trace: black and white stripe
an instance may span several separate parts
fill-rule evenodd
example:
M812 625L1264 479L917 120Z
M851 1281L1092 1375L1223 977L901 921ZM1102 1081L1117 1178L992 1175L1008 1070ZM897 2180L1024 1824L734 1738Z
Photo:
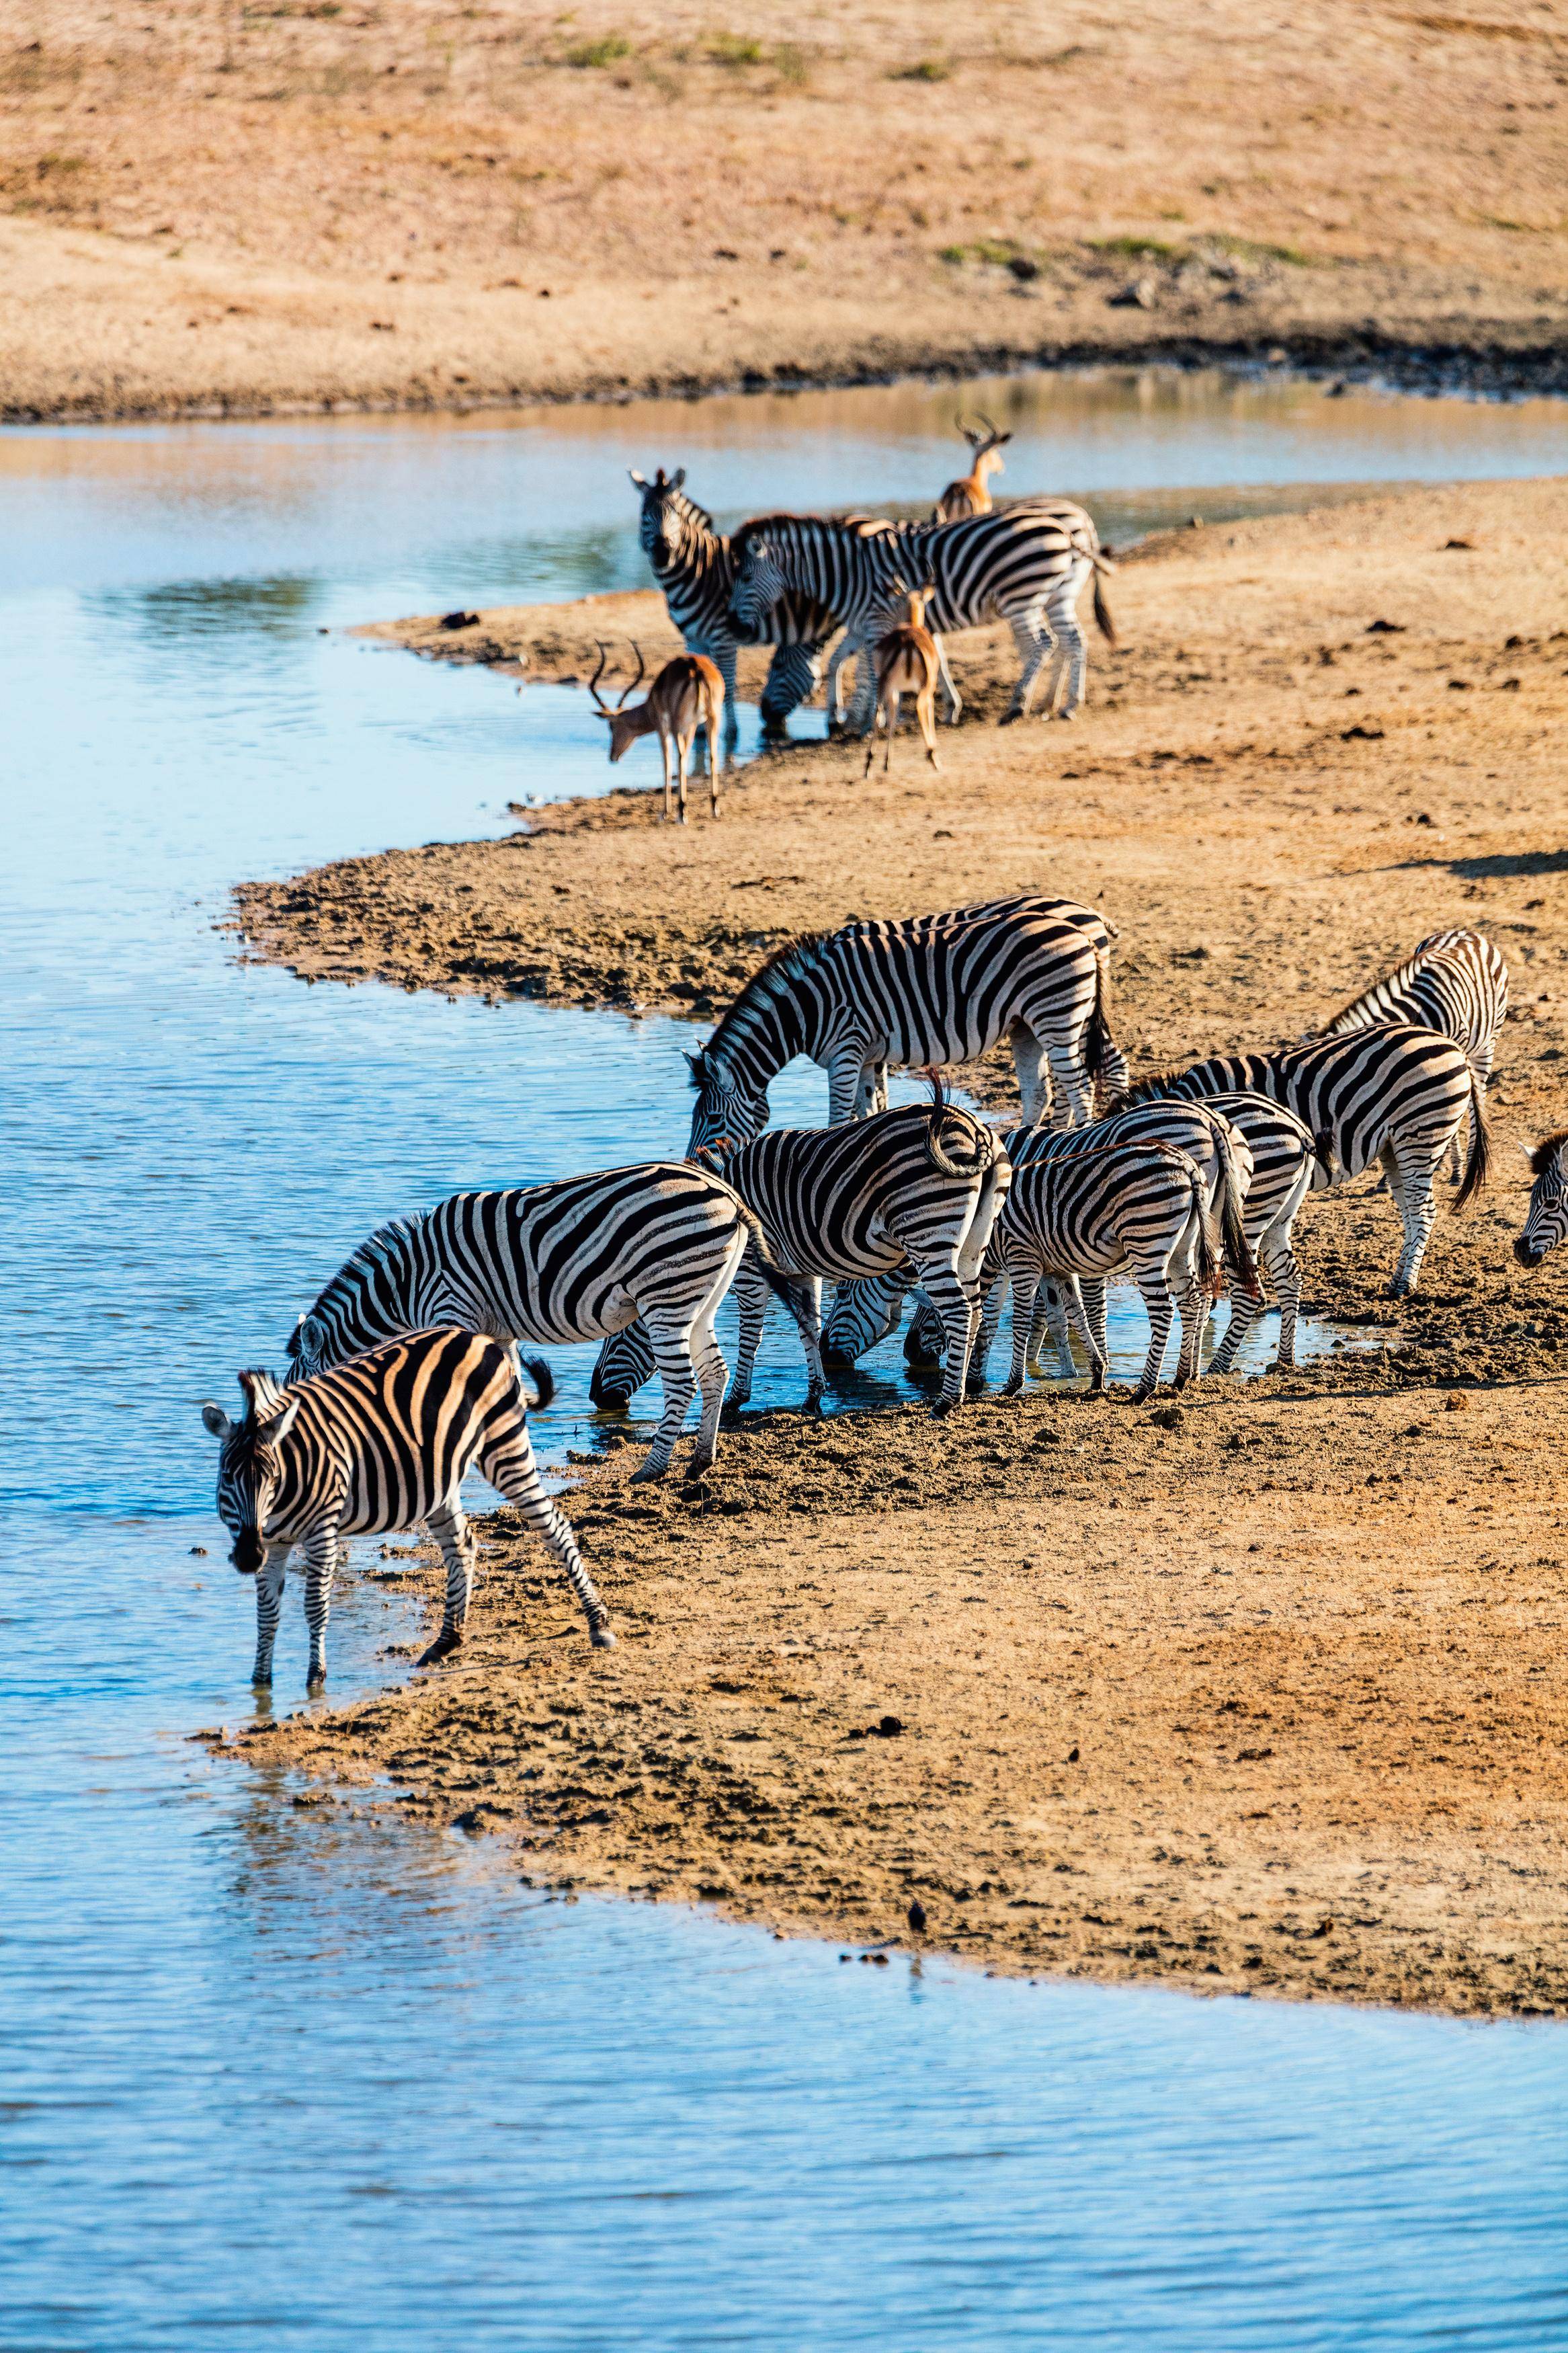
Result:
M1104 1387L1108 1354L1103 1317L1105 1278L1124 1266L1130 1268L1149 1315L1152 1341L1133 1401L1144 1401L1158 1383L1173 1320L1179 1309L1182 1333L1175 1387L1198 1377L1208 1308L1221 1283L1222 1245L1202 1172L1186 1153L1153 1135L1130 1135L1107 1143L1091 1132L1048 1140L1053 1147L1035 1154L1018 1166L994 1229L984 1281L989 1293L975 1357L981 1377L1002 1283L1011 1284L1014 1304L1013 1351L1006 1392L1016 1395L1025 1382L1037 1292L1050 1279L1069 1325L1089 1356L1093 1390ZM1080 1285L1087 1281L1099 1286L1099 1314L1091 1319Z
M1352 1000L1310 1036L1320 1039L1375 1025L1400 1024L1429 1028L1454 1039L1463 1049L1484 1091L1489 1080L1499 1033L1507 1014L1509 987L1507 964L1494 943L1475 929L1460 927L1429 934L1403 965ZM1460 1176L1458 1131L1451 1146L1451 1176Z
M939 636L1003 618L1012 628L1022 668L1002 723L1024 716L1035 681L1048 651L1053 656L1046 709L1054 712L1064 672L1068 691L1060 716L1070 717L1083 701L1088 646L1075 609L1084 585L1093 579L1095 617L1104 635L1115 640L1100 579L1111 567L1100 553L1096 528L1085 510L1058 500L1021 500L984 515L949 523L899 523L783 515L758 518L743 526L731 542L737 574L729 608L738 630L761 632L776 604L791 595L808 598L845 624L846 640L837 651L829 688L830 716L836 706L836 670L848 651L868 648L904 587L933 589L925 625ZM868 664L862 662L856 717L862 729L868 724Z
M1568 1130L1559 1130L1544 1137L1531 1150L1530 1162L1532 1182L1524 1224L1514 1243L1514 1255L1521 1265L1532 1270L1568 1236Z
M771 1130L726 1155L724 1175L756 1216L775 1266L803 1282L793 1305L809 1365L808 1409L816 1410L825 1382L818 1335L817 1284L894 1275L920 1281L941 1323L946 1347L946 1374L939 1412L959 1403L979 1307L979 1279L992 1228L1009 1180L1008 1162L993 1131L971 1113L944 1104L939 1089L931 1107L905 1107L830 1130ZM731 1399L737 1408L749 1400L766 1303L766 1277L751 1251L735 1279L741 1337ZM605 1345L595 1377L601 1388L626 1398L647 1375L647 1351L635 1326Z
M1200 1099L1242 1092L1260 1093L1286 1105L1333 1155L1344 1182L1380 1159L1402 1219L1405 1240L1390 1290L1393 1296L1406 1296L1416 1281L1436 1218L1433 1179L1468 1112L1473 1121L1468 1155L1455 1209L1466 1208L1487 1181L1490 1141L1480 1082L1461 1047L1430 1029L1388 1024L1272 1052L1218 1055L1159 1082L1163 1093Z
M1121 1063L1110 1032L1109 930L1099 913L1068 902L1022 894L985 904L899 921L868 921L795 940L772 956L742 989L700 1053L688 1056L696 1094L689 1150L747 1140L767 1123L769 1082L797 1055L814 1059L828 1073L830 1125L873 1107L889 1067L944 1068L974 1060L1005 1036L1012 1042L1025 1123L1034 1124L1049 1109L1055 1124L1078 1125L1092 1116L1094 1079Z
M637 1480L664 1475L696 1388L703 1406L692 1465L693 1476L713 1460L727 1372L713 1335L713 1320L756 1222L722 1177L683 1161L648 1163L513 1190L457 1194L425 1214L393 1221L368 1237L325 1288L289 1339L290 1381L331 1366L398 1332L450 1321L512 1344L563 1345L601 1338L641 1318L664 1385L664 1414Z
M810 697L820 679L822 649L839 626L832 613L811 598L791 594L781 598L754 630L739 628L729 607L736 575L731 539L715 530L711 516L684 493L685 469L668 477L661 467L651 482L633 469L629 476L640 500L639 540L688 651L712 659L725 683L724 726L726 740L732 743L737 733L736 649L739 644L767 643L776 647L759 705L765 733L780 733L790 712Z
M264 1371L240 1373L247 1409L238 1424L211 1402L202 1409L205 1428L220 1440L217 1512L233 1539L233 1566L257 1575L258 1634L253 1682L268 1686L289 1553L304 1546L310 1683L323 1681L331 1583L342 1540L350 1535L397 1533L425 1525L441 1550L447 1576L443 1625L420 1665L443 1658L461 1641L471 1591L475 1543L458 1498L461 1483L472 1467L515 1506L553 1551L584 1609L595 1646L612 1644L605 1610L584 1569L569 1525L542 1491L527 1428L528 1397L510 1353L497 1341L468 1330L448 1326L415 1332L283 1389ZM553 1394L548 1369L531 1360L528 1368L541 1406Z

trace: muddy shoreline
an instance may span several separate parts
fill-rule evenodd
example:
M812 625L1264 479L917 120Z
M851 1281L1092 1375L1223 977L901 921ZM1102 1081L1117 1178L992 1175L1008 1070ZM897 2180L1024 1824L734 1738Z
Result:
M1568 1115L1568 802L1559 751L1568 704L1567 483L1458 485L1164 537L1114 583L1121 649L1094 649L1091 706L1073 727L995 728L1012 655L984 632L951 649L972 715L943 737L941 777L906 762L861 783L855 747L805 741L735 775L721 824L664 829L647 786L537 810L506 839L390 851L237 892L244 949L321 979L710 1016L779 937L859 913L942 905L1048 880L1115 920L1116 1027L1138 1070L1300 1033L1441 923L1478 923L1504 948L1514 987L1492 1094L1496 1176L1473 1216L1440 1218L1416 1299L1386 1300L1396 1221L1366 1184L1308 1202L1296 1229L1308 1305L1371 1346L1139 1413L1043 1388L936 1423L878 1389L872 1358L821 1428L784 1413L745 1419L700 1489L624 1490L638 1443L605 1424L603 1461L576 1461L568 1503L624 1641L609 1660L590 1659L562 1594L500 1514L468 1648L447 1670L343 1711L257 1731L240 1747L321 1778L390 1779L409 1814L505 1838L531 1879L710 1904L786 1932L944 1949L998 1968L1496 2014L1568 2010L1568 1673L1561 1651L1568 1259L1526 1275L1510 1253L1528 1187L1521 1146ZM613 616L644 628L647 599L484 615L470 648L429 644L430 622L377 627L390 642L564 676ZM971 1074L983 1099L1006 1109L1011 1081L999 1064Z

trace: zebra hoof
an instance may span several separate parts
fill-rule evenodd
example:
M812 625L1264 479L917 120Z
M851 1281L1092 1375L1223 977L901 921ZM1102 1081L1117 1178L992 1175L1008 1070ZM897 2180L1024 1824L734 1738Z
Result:
M1001 1393L1005 1397L1016 1397L1023 1393L1024 1387L1023 1377L1010 1377L1003 1385Z
M449 1634L442 1633L426 1650L416 1662L416 1671L437 1664L459 1647L462 1638L460 1634Z
M607 1649L616 1647L616 1637L607 1625L597 1624L590 1627L590 1639L592 1646L596 1649Z
M1010 709L1003 714L998 723L999 726L1006 726L1014 723L1023 716L1021 711Z
M668 1463L655 1465L650 1459L645 1461L629 1478L627 1484L658 1482L667 1475Z

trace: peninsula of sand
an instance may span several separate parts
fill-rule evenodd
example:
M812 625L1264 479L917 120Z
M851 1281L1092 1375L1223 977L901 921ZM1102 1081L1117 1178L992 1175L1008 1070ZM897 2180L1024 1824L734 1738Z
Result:
M1263 20L1241 0L1182 10L1158 0L956 15L930 0L720 18L682 0L626 9L603 0L559 15L440 0L288 0L265 7L194 0L178 10L65 0L12 13L0 51L0 416L58 419L462 406L807 383L1070 359L1248 355L1495 385L1563 386L1568 370L1563 191L1568 183L1568 23L1557 0L1493 0L1480 15L1312 0Z
M1387 1301L1397 1221L1369 1184L1310 1200L1296 1226L1310 1307L1354 1341L1293 1375L1215 1381L1140 1411L1047 1384L943 1421L865 1386L820 1426L787 1411L746 1417L700 1487L627 1488L641 1445L613 1422L565 1498L623 1640L590 1655L571 1600L505 1514L495 1519L466 1648L443 1670L363 1703L248 1735L243 1753L334 1788L365 1783L415 1820L496 1834L532 1880L687 1901L858 1948L912 1943L1007 1969L1485 2011L1568 2008L1568 1662L1563 1652L1565 1261L1524 1273L1510 1256L1528 1180L1521 1146L1568 1116L1568 800L1561 747L1568 704L1568 483L1456 487L1166 538L1114 584L1122 649L1096 651L1091 705L1075 724L995 728L1011 649L979 632L951 647L968 711L934 777L908 748L885 781L853 745L804 740L733 775L721 823L666 828L646 787L530 812L510 837L360 858L237 894L247 948L310 977L710 1015L768 949L795 931L1045 887L1100 905L1118 926L1116 1026L1137 1070L1300 1034L1430 930L1480 924L1508 956L1514 991L1491 1098L1495 1174L1475 1213L1441 1219L1416 1299ZM383 628L392 643L572 676L606 629L603 602ZM975 1073L980 1096L1005 1109L1011 1082L1000 1063ZM658 645L651 597L618 616Z

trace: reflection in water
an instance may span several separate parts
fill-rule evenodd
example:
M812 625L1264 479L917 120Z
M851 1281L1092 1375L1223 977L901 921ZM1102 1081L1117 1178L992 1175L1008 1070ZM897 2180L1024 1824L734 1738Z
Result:
M462 1185L510 1184L680 1147L688 1113L676 1025L300 985L229 959L227 882L379 845L482 833L512 798L602 789L611 779L579 695L394 658L318 630L377 615L637 583L628 465L687 457L715 509L911 498L951 474L952 389L879 392L500 418L0 434L12 626L0 631L8 771L23 817L0 872L7 954L0 1283L9 1393L0 2033L5 2065L0 2227L6 2348L472 2353L1078 2347L1226 2353L1454 2341L1495 2348L1562 2342L1567 2040L1553 2032L975 1981L939 1968L840 1969L833 1948L780 1944L663 1910L543 1902L454 1834L410 1833L392 1805L302 1807L190 1746L189 1728L247 1715L251 1597L224 1560L197 1405L245 1362L277 1362L293 1314L374 1222ZM1169 481L1262 485L1330 476L1532 470L1560 459L1558 411L1541 402L1501 410L1139 373L983 387L977 396L1021 430L1006 487L1058 481L1152 519ZM331 1635L337 1696L401 1676L414 1612L395 1584L346 1580ZM584 1438L587 1350L558 1353L563 1395L541 1438L552 1452ZM837 1402L874 1407L914 1393L894 1345L842 1378ZM799 1398L799 1345L773 1322L758 1394ZM797 1070L776 1091L781 1119L820 1116L821 1077ZM289 1608L278 1704L299 1701L303 1635Z

